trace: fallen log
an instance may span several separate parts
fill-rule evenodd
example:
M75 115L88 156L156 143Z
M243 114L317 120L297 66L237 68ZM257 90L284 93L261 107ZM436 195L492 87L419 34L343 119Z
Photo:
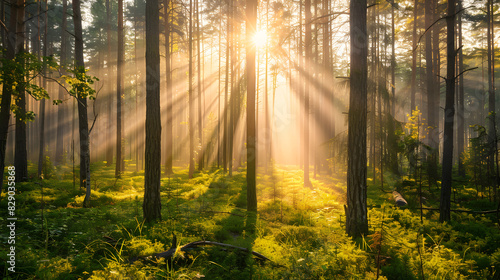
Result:
M395 191L392 192L393 196L394 200L395 200L395 204L400 207L406 206L408 204L407 202L399 192Z

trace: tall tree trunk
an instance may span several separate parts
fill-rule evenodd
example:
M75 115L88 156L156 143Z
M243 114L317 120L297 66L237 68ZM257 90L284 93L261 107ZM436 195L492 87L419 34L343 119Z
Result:
M303 133L304 141L303 145L304 153L304 186L310 186L311 184L309 176L309 109L310 105L309 103L310 99L309 95L310 83L310 79L306 76L305 80L304 101L304 135ZM305 71L309 71L310 63L312 59L312 55L311 24L311 0L305 0L305 47L305 60L304 67Z
M15 129L15 155L14 162L16 174L16 182L22 182L27 180L28 176L27 151L26 121L25 117L26 111L26 95L24 85L23 85L26 80L26 77L21 77L24 81L17 85L16 89L17 93L16 104L19 110L15 117L16 118ZM18 41L17 52L20 54L24 52L24 37L21 37L22 41ZM19 22L24 21L25 13L24 9L17 9L18 14L17 18ZM21 28L23 33L26 31L24 24ZM24 65L25 63L24 59L18 62Z
M166 88L167 108L166 137L165 172L168 176L173 173L173 112L172 97L173 93L172 86L172 78L170 60L170 16L169 12L170 0L164 0L165 40L165 49L166 61L165 65L166 77Z
M448 15L446 19L447 25L447 67L446 90L446 99L444 123L443 159L442 170L442 179L440 205L440 222L449 221L450 219L450 207L452 180L453 152L453 141L454 133L453 129L455 110L455 65L455 20L456 0L448 0Z
M198 101L197 103L198 107L198 136L200 145L200 149L198 157L198 168L200 171L203 170L204 160L204 154L203 129L203 112L201 102L202 104L202 91L201 68L201 39L199 11L199 0L195 0L196 20L195 18L196 24L197 52L197 89L198 93L197 97Z
M80 151L80 186L84 186L86 190L86 194L83 203L84 207L90 207L91 184L90 183L90 160L89 137L89 133L87 111L87 98L82 94L84 93L77 92L78 113L79 123ZM77 71L84 74L85 70L83 51L83 45L82 22L80 4L80 0L73 0L72 4L73 8L74 33L75 37L75 66Z
M107 53L106 61L107 67L107 79L111 82L112 70L112 62L111 55L112 57L111 40L111 11L110 0L106 0L106 19ZM106 86L107 101L108 105L107 120L107 132L108 139L112 139L112 131L114 126L112 120L113 105L112 84L108 82ZM106 150L106 165L111 166L113 162L113 147L111 143L113 141L107 141Z
M434 63L433 59L432 36L434 32L430 28L425 35L425 49L426 71L426 84L428 117L427 117L429 129L429 142L428 144L432 149L428 155L429 169L428 168L429 176L434 180L436 180L437 161L438 139L438 130L435 113L436 111L436 105L434 101L435 89ZM432 2L434 0L425 0L425 25L426 29L430 27L433 22L434 15Z
M66 104L62 103L58 105L57 118L58 119L57 124L56 149L56 163L61 165L64 161L64 134L67 130L66 119ZM62 67L67 63L66 59L67 51L67 19L66 15L67 11L67 0L63 0L63 12L62 16L61 37L61 46L60 63ZM58 95L59 100L63 100L65 95L65 89L59 86ZM63 72L64 67L60 68Z
M189 121L188 119L189 127L189 178L192 178L194 173L195 168L194 153L194 124L195 120L194 113L194 105L193 82L193 44L192 40L193 30L193 0L189 0L189 20L188 43L188 64L189 62L188 77L189 83L188 87L189 111Z
M465 149L465 121L466 121L464 113L465 113L464 102L464 79L463 75L458 76L459 81L458 86L459 86L458 93L458 101L457 124L457 138L458 162L458 172L460 176L465 176L465 172L462 155ZM459 64L458 73L462 73L464 69L463 59L462 40L462 17L460 12L457 16L458 16L458 32ZM459 7L458 8L460 11L462 8L462 0L459 0L458 3Z
M161 207L160 190L161 168L161 131L160 98L160 65L159 42L159 13L158 0L146 0L146 81L147 85L146 90L146 135L145 158L145 187L143 207L143 217L146 222L151 222L157 220L161 220Z
M124 92L123 91L123 75L124 53L124 37L123 14L123 0L118 0L118 26L117 35L118 39L117 76L117 89L116 96L117 100L116 115L117 118L116 123L116 162L115 177L119 178L124 168L123 164L124 164L122 152L122 101Z
M45 126L46 120L45 107L45 99L40 100L39 109L40 130L39 133L39 148L38 169L37 176L40 178L43 172L44 155L45 143ZM44 26L45 26L44 30L43 45L43 56L46 56L47 50L47 36L46 29L47 23L45 22ZM38 38L39 42L43 42L40 39L40 35L42 31L40 29L40 17L38 17ZM43 4L39 1L38 14L41 15L42 13L41 5ZM45 89L46 83L46 78L41 78L43 81L43 86ZM47 19L46 14L44 14L44 18ZM18 19L20 16L18 14Z
M256 154L257 154L255 134L256 129L255 124L255 96L256 92L255 85L256 80L255 73L255 47L252 43L252 38L256 31L257 11L257 0L247 0L246 13L246 64L247 86L247 174L246 178L247 184L247 211L257 211L256 178Z
M231 53L230 45L231 39L231 30L232 24L230 23L231 19L231 6L232 0L229 0L228 3L227 28L226 45L225 75L224 96L224 103L223 114L224 112L223 120L224 124L223 135L223 161L224 173L228 172L227 171L228 161L228 138L229 134L228 121L228 111L229 107L228 103L229 83L229 60L234 54Z
M410 101L411 99L410 108L410 115L416 108L416 86L417 88L416 82L417 70L416 65L418 52L417 51L417 33L418 11L418 0L414 0L413 22L412 39L412 68L411 81L411 92Z
M487 9L487 40L488 74L488 112L488 141L490 147L488 165L489 163L489 172L492 177L495 172L494 166L496 165L494 160L496 152L497 145L496 136L496 117L495 100L494 77L494 67L493 32L492 25L493 18L492 13L493 15L491 0L486 1Z
M350 46L351 50L350 59L350 98L348 118L348 155L347 180L346 233L351 236L360 236L368 232L367 204L367 157L366 150L367 128L367 56L368 52L367 31L367 20L366 16L367 8L367 4L366 0L351 0L350 5Z

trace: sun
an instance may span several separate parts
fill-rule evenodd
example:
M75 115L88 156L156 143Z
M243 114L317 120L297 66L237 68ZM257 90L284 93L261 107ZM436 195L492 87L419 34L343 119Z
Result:
M254 45L258 48L265 46L267 42L267 34L265 30L260 30L256 32L253 37L253 41Z

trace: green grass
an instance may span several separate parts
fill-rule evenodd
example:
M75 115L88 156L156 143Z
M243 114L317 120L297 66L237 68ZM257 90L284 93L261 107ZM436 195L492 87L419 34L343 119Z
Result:
M494 215L473 215L465 213L452 213L452 223L438 224L438 212L426 211L421 223L419 211L410 209L418 207L418 187L406 179L384 174L384 191L395 189L401 192L409 203L407 209L396 208L391 200L392 194L381 191L380 178L375 181L369 180L368 197L370 235L355 240L345 235L345 185L343 179L321 174L311 180L312 188L303 188L303 173L297 166L274 166L273 174L259 173L257 180L259 208L257 217L246 212L246 189L245 170L241 169L230 178L217 169L195 173L195 177L189 180L187 168L175 168L173 176L161 178L162 220L154 224L142 224L143 172L126 171L120 179L114 178L114 167L95 162L92 166L92 208L81 208L85 191L73 185L72 168L65 166L55 168L50 179L31 181L17 185L16 207L16 274L8 274L6 262L8 231L1 231L0 274L4 279L194 279L202 278L207 279L376 279L378 270L379 279L422 279L422 266L425 279L491 279L500 265L500 235ZM208 247L183 253L177 252L173 259L156 261L152 259L133 261L171 248L175 238L178 246L200 239L226 243L254 250L268 257L272 262L263 262L237 250ZM476 198L475 189L467 184L456 185L454 208L471 209L494 209L496 204ZM438 207L439 190L423 185L424 194L428 199L426 207ZM0 219L6 224L7 201L4 193L0 202ZM116 244L106 243L102 236L108 236L116 240Z

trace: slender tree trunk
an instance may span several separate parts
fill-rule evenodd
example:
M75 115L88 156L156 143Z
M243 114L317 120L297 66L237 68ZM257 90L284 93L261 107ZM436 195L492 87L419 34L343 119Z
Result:
M116 115L117 120L116 121L116 162L115 177L120 178L122 172L124 168L123 164L122 145L122 101L124 93L123 88L123 75L124 53L124 37L123 14L123 0L118 0L118 29L117 35L118 39L117 76L117 89L116 96L117 100Z
M160 65L159 42L159 11L158 0L146 0L146 81L147 85L146 90L146 135L145 158L145 187L143 207L143 217L146 222L151 222L157 220L161 220L161 207L160 190L161 168L161 131L160 100Z
M417 33L418 11L418 0L414 0L413 22L412 41L412 61L411 88L411 92L410 115L416 108L416 89L417 87L416 82L417 70L416 66L417 62L417 54L418 56L417 47Z
M368 48L367 35L367 20L366 16L367 8L367 4L366 0L351 0L350 5L350 32L351 36L350 45L351 50L350 59L350 98L348 118L348 156L347 179L346 231L349 236L360 236L368 233L367 200L367 157L366 153L367 123L367 53Z
M66 119L66 104L62 103L58 105L57 118L58 120L56 142L56 163L61 165L64 161L64 134L67 130ZM67 63L66 59L67 49L67 19L66 15L67 11L67 0L63 0L63 10L61 32L61 46L60 63L62 67ZM61 87L59 87L58 96L59 100L63 100L65 96L65 90ZM63 72L64 67L60 68Z
M441 198L440 201L440 222L449 221L450 219L450 207L452 180L453 152L453 144L454 130L453 132L455 109L455 57L456 53L455 46L455 20L456 0L448 0L448 15L446 19L447 25L447 67L446 90L446 99L444 125L443 157L442 172Z
M110 0L106 0L106 22L107 44L107 55L106 59L107 69L107 75L108 81L111 81L112 72L112 61L111 57L112 53L111 44L111 11ZM107 115L107 132L108 139L112 139L112 132L114 125L112 121L113 104L113 100L112 91L113 88L111 83L107 83L106 88L108 110ZM106 165L111 166L113 162L113 147L111 141L107 141L106 154Z
M172 86L172 78L170 60L171 60L170 55L170 16L169 12L170 0L164 0L165 38L165 49L166 61L165 65L166 77L166 91L167 105L166 140L165 170L165 174L169 175L173 173L173 112L172 97L173 93Z
M434 91L435 87L434 83L435 79L434 72L432 38L433 32L430 28L425 35L425 49L426 71L426 82L427 102L428 108L427 117L429 129L429 141L428 145L432 148L428 156L429 168L429 176L434 180L436 180L437 160L438 138L437 134L438 130L435 113L436 111L436 105L434 101L435 97L434 98L435 92ZM432 0L425 0L425 25L426 29L430 27L433 22L434 14L433 9Z
M16 86L17 93L16 104L20 111L16 114L15 137L15 155L14 162L16 174L16 182L21 182L26 181L28 177L27 154L26 120L25 118L26 110L26 93L23 85L24 81ZM17 53L24 53L24 37L23 36L17 39L23 40L17 42ZM20 23L24 21L25 13L25 9L17 9L17 18ZM20 28L23 34L26 31L23 23ZM20 61L20 63L25 64L24 60ZM24 76L21 79L26 80Z
M488 74L488 112L488 140L490 148L489 155L488 166L489 164L489 172L492 177L495 172L494 166L495 166L496 143L496 117L495 100L494 77L494 57L492 23L493 19L492 13L493 15L491 0L486 1L487 9L487 38Z
M229 0L228 3L227 28L226 45L226 49L225 72L225 80L224 91L225 89L224 98L224 105L223 112L224 114L223 119L224 123L223 136L223 159L224 173L228 172L227 171L228 161L228 137L229 133L228 122L228 112L229 108L228 105L229 79L229 59L234 55L230 53L231 31L231 22L230 24L231 18L231 0Z
M86 194L83 203L84 207L90 207L91 184L90 183L90 160L89 137L89 133L87 111L87 98L81 95L84 93L77 92L77 96L79 125L80 147L80 186L84 186L86 190ZM80 73L84 72L85 70L83 51L82 19L81 17L80 0L73 0L72 4L73 8L74 33L75 37L75 66Z
M303 133L304 141L303 145L304 153L304 186L310 186L311 184L309 176L309 118L310 96L309 98L310 79L306 76L305 80L304 103L304 135ZM305 0L305 58L304 69L307 73L310 67L312 56L311 23L311 0Z
M465 149L465 122L464 93L464 78L462 74L457 78L459 79L458 100L457 125L457 142L458 158L458 172L460 176L465 176L465 172L462 155ZM459 64L458 73L461 73L464 69L463 59L462 40L462 17L460 12L457 16L458 18L458 32ZM459 11L462 7L462 0L458 0L458 6Z
M199 11L199 0L195 0L196 20L195 18L196 23L197 53L197 85L198 97L197 95L198 103L197 101L198 109L198 135L200 147L198 158L198 168L200 171L203 170L204 160L204 153L203 130L203 121L202 98L202 92L201 69L201 39Z
M255 96L256 92L255 85L256 80L255 73L255 47L252 43L252 38L256 31L257 11L257 0L247 0L246 13L246 64L247 86L247 174L246 178L247 184L247 211L257 211L256 178L256 154L257 154L255 134Z
M189 0L189 20L188 43L188 57L189 68L188 72L189 86L189 98L188 96L189 102L189 143L189 178L192 178L194 173L195 168L194 155L194 124L195 120L194 113L194 105L193 82L193 44L192 40L193 32L193 0Z
M45 106L45 99L41 99L39 105L39 119L40 123L39 140L39 149L38 166L38 170L37 175L40 179L42 177L43 169L44 156L45 142L45 125L46 121ZM44 31L43 46L43 57L46 53L46 49L47 41L46 34ZM38 30L38 39L41 44L42 41L40 35L42 31L40 29L40 17L37 18ZM40 15L42 14L41 3L40 1L38 4L38 14ZM45 79L43 79L43 84L45 89ZM19 17L22 15L18 15L18 19ZM43 18L46 18L45 14Z

